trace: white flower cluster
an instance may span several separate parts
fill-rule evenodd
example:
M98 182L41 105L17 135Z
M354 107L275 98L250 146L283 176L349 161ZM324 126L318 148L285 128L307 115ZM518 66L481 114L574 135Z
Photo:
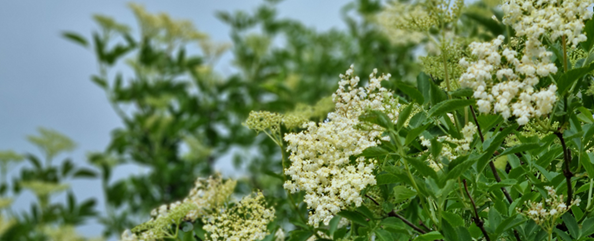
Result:
M549 33L551 38L554 40L562 36L566 37L568 42L575 47L581 42L586 41L587 37L582 32L585 21L592 18L592 12L588 9L594 2L594 0L566 0L562 1L554 0L508 0L503 4L502 8L504 12L503 23L512 26L518 36L525 36L530 40L538 40L544 33Z
M202 228L208 233L205 240L245 241L243 240L263 240L269 233L267 227L268 223L274 220L275 216L275 212L274 208L266 208L263 194L259 191L257 194L244 197L240 202L230 208L222 208L216 211L211 216L206 216L202 219L205 224Z
M519 57L517 52L508 48L502 50L503 35L490 42L480 43L474 42L468 46L477 60L470 63L463 57L459 63L468 70L460 78L461 87L471 87L474 91L474 97L478 99L477 104L481 113L499 113L506 119L513 115L517 118L517 124L524 125L533 117L539 117L550 113L557 98L555 93L557 89L556 85L551 85L546 89L537 92L533 87L539 83L539 78L558 72L556 66L550 62L551 52L546 51L545 47L538 41L527 40L523 55Z
M543 202L539 202L529 201L528 205L528 209L523 211L518 208L517 207L517 211L522 213L526 216L535 221L538 225L542 226L546 230L556 226L556 220L560 217L566 212L574 205L579 206L581 201L578 196L578 198L572 201L572 203L568 206L564 203L563 195L557 195L555 189L549 185L545 187L548 193L548 197L543 204Z
M471 122L470 122L462 129L462 133L464 137L463 139L457 139L450 136L442 136L437 138L437 141L444 144L440 155L446 158L451 161L457 158L461 155L463 155L470 151L470 145L473 140L475 135L477 131L477 127ZM441 162L442 161L434 160L432 156L428 156L428 161L430 166L436 171L441 170L443 166ZM422 136L420 138L422 145L428 148L431 147L431 142ZM456 145L453 149L450 144Z
M419 6L414 6L410 4L403 3L396 1L389 2L385 9L381 13L377 15L377 21L382 28L381 29L389 38L389 39L393 44L398 45L419 44L427 37L425 33L411 28L410 23L413 16L419 18L429 15Z
M366 187L377 183L373 174L375 160L366 160L363 156L351 161L350 157L358 155L368 147L375 146L379 143L379 138L383 131L381 127L375 125L362 130L358 117L367 110L376 110L383 111L395 122L399 116L396 107L397 103L393 98L393 94L381 86L381 81L389 79L390 74L376 77L377 69L371 74L368 88L357 87L360 78L352 75L355 67L351 66L344 75L340 75L339 88L333 96L336 107L335 112L328 115L328 119L322 123L311 122L304 125L305 131L285 135L290 153L291 166L285 170L285 174L290 176L292 180L285 183L284 188L293 192L303 190L306 194L304 200L312 211L309 216L308 224L318 227L320 221L327 225L335 214L349 205L354 204L359 207L363 200L359 193Z
M146 241L159 240L172 235L170 231L172 224L178 224L183 220L191 222L208 214L209 210L217 207L223 204L233 192L236 185L236 180L228 180L224 182L219 174L208 178L198 178L195 183L194 187L183 201L178 201L168 205L162 205L157 209L152 210L150 220L130 230L127 230L122 234L121 241Z
M156 220L160 218L165 217L169 214L170 210L174 210L182 204L190 203L200 208L189 211L184 219L188 221L194 221L205 213L203 210L216 207L224 203L233 192L236 185L236 180L228 180L224 183L219 173L213 177L209 177L208 179L202 178L198 178L195 182L194 187L183 201L179 201L166 205L162 205L157 209L153 209L150 214L151 214L152 220Z

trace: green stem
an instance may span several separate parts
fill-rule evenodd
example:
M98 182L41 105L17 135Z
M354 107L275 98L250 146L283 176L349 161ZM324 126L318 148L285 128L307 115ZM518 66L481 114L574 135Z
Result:
M402 161L408 177L411 181L413 188L420 194L421 192L408 166L408 163L406 159L406 155L404 152L403 146L399 139L392 133L393 129L390 132L390 138L394 140L398 148L399 154ZM421 204L423 207L427 207L431 210L431 214L426 208L422 208L436 225L438 223L436 219L432 213L433 213L433 208L427 203L426 203L424 198L420 198Z
M448 68L447 63L447 51L445 47L443 45L442 48L442 58L444 66L446 86L447 91L450 92L451 90L449 78ZM448 97L450 97L449 93L448 92ZM443 39L442 40L443 42Z
M564 72L566 73L568 70L567 54L566 39L565 35L563 35L562 38L563 56L563 62Z
M594 179L590 179L590 188L588 190L588 205L586 205L586 211L590 210L590 205L592 205L592 184L594 184Z
M290 191L285 189L286 192L292 207L297 215L301 220L303 222L307 225L307 220L303 217L299 211L298 207L295 202ZM285 168L286 170L285 163L286 159L287 161L286 153L285 149L283 145L278 145L281 149L282 161L281 159L282 169L282 175L285 183L287 180L285 173Z

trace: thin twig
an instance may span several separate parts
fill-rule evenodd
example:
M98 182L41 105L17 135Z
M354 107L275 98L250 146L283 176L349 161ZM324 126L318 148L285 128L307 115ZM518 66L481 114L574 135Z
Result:
M571 181L573 174L570 169L569 165L571 161L571 155L569 149L568 149L564 140L563 135L561 132L555 132L554 134L558 137L561 143L563 150L564 163L563 168L563 173L566 179L567 187L568 188L567 195L566 205L569 207L571 205L573 193Z
M469 105L475 124L476 124L479 135L482 142L484 142L484 137L478 121L473 107L471 104L470 107Z
M423 227L428 231L429 231L433 230L427 226L421 221L419 221L419 224Z
M481 142L484 143L484 136L483 136L481 128L477 119L476 114L474 110L472 105L470 105L470 109L480 137L481 138ZM490 168L497 182L501 182L501 178L500 178L496 168L492 160L490 160L489 163ZM501 187L501 189L509 203L512 204L513 200L511 196L505 187ZM521 239L518 232L514 229L513 231L517 241L520 241ZM496 150L494 154L495 155L499 155L499 154Z
M563 62L564 72L567 72L568 70L567 52L566 41L566 37L564 34L562 37L563 56Z
M376 205L381 206L378 202L367 194L364 195L376 204Z
M426 232L406 219L402 216L398 214L393 210L387 215L391 216L396 217L400 219L405 223L414 229L422 234L425 234ZM380 205L375 199L371 197L367 194L364 195L376 204L376 205L380 206ZM420 221L419 221L421 225L427 229L427 230L431 231L431 229L426 226Z
M423 234L427 233L422 229L412 223L402 216L398 214L393 210L387 214L392 217L395 217L401 220L406 224L411 227L416 231L422 234Z
M487 241L490 241L490 237L489 237L487 232L484 227L484 223L479 217L475 202L474 201L468 190L467 183L465 179L463 181L465 191L471 202L474 211L475 217L474 215L473 219L476 224L478 228L479 227L482 232L484 236Z
M484 136L483 136L481 128L477 119L476 114L472 106L473 105L470 105L470 109L474 120L477 127L478 132L481 139L481 142L484 143ZM494 164L492 160L489 161L489 166L495 178L498 183L501 182L501 179ZM505 187L501 187L501 189L510 204L514 201L513 200L511 196ZM497 151L495 155L498 155Z

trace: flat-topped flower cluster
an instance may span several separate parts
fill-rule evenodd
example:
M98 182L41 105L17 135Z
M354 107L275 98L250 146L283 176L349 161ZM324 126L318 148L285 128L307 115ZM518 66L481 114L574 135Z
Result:
M262 240L269 234L267 227L268 223L274 220L275 216L275 212L274 208L267 208L264 196L260 191L258 193L247 196L235 205L229 208L219 208L209 216L204 216L203 221L205 224L203 228L208 234L205 240L227 240L231 241L254 240Z
M531 40L537 40L546 33L550 34L551 39L555 40L564 35L567 39L568 43L571 43L574 48L581 42L586 41L587 37L581 32L584 28L584 22L592 17L591 5L594 4L594 0L566 0L562 1L554 0L510 0L505 2L502 6L504 12L503 23L512 26L516 32L516 35L520 37L524 36Z
M333 100L336 106L335 112L328 114L328 119L321 123L310 122L304 125L305 130L299 133L287 134L284 139L288 142L287 150L291 153L289 158L293 164L284 171L292 179L284 184L284 188L294 193L302 189L306 193L304 201L312 211L309 216L309 224L317 227L321 221L327 225L335 214L349 205L354 204L359 207L363 200L359 193L366 187L377 184L373 172L375 165L375 160L368 160L364 157L350 158L361 154L366 148L378 145L383 129L378 126L368 126L362 128L358 118L367 111L376 110L384 112L395 122L398 118L397 101L393 99L393 94L381 86L381 82L390 78L389 74L376 77L377 69L371 74L369 84L366 88L357 87L360 80L354 73L354 67L350 66L345 75L340 75L339 88L333 96Z
M569 211L572 206L579 206L581 201L579 197L571 202L568 206L564 201L563 195L558 195L553 187L549 186L545 186L548 196L543 202L528 201L526 210L522 210L518 208L516 210L531 219L536 223L541 226L546 230L553 229L556 225L555 221L568 211Z
M234 190L237 182L233 180L224 181L219 174L207 178L197 178L194 187L183 201L179 201L161 206L151 212L152 218L147 222L137 226L131 230L126 230L122 235L122 241L144 241L159 240L176 236L171 231L172 224L178 225L183 221L193 222L200 218L205 224L204 229L207 233L206 240L251 240L262 239L267 233L267 224L274 219L274 208L265 208L265 201L261 192L244 198L232 208L228 208L226 204Z
M521 125L527 124L530 118L543 116L551 112L557 98L555 93L557 89L556 85L552 84L546 89L540 90L535 90L535 86L539 83L539 79L557 72L557 68L550 60L552 53L546 50L544 46L538 41L527 40L525 45L524 53L520 55L517 51L502 46L505 37L501 36L490 42L481 43L475 42L469 45L472 55L476 57L476 61L469 62L464 58L460 60L460 64L467 69L465 73L461 75L460 80L461 87L471 87L474 91L474 96L477 100L478 109L482 113L500 113L506 120L513 115L517 118L517 123Z

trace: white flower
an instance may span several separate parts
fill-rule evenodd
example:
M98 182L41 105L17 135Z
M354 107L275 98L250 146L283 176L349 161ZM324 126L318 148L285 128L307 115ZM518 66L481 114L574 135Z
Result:
M122 233L121 240L122 241L138 241L138 237L134 234L128 229L127 229Z
M550 211L550 215L554 215L557 214L557 210L555 209L551 209Z
M535 215L534 216L538 215L538 212L534 210L530 210L528 213L531 215Z

